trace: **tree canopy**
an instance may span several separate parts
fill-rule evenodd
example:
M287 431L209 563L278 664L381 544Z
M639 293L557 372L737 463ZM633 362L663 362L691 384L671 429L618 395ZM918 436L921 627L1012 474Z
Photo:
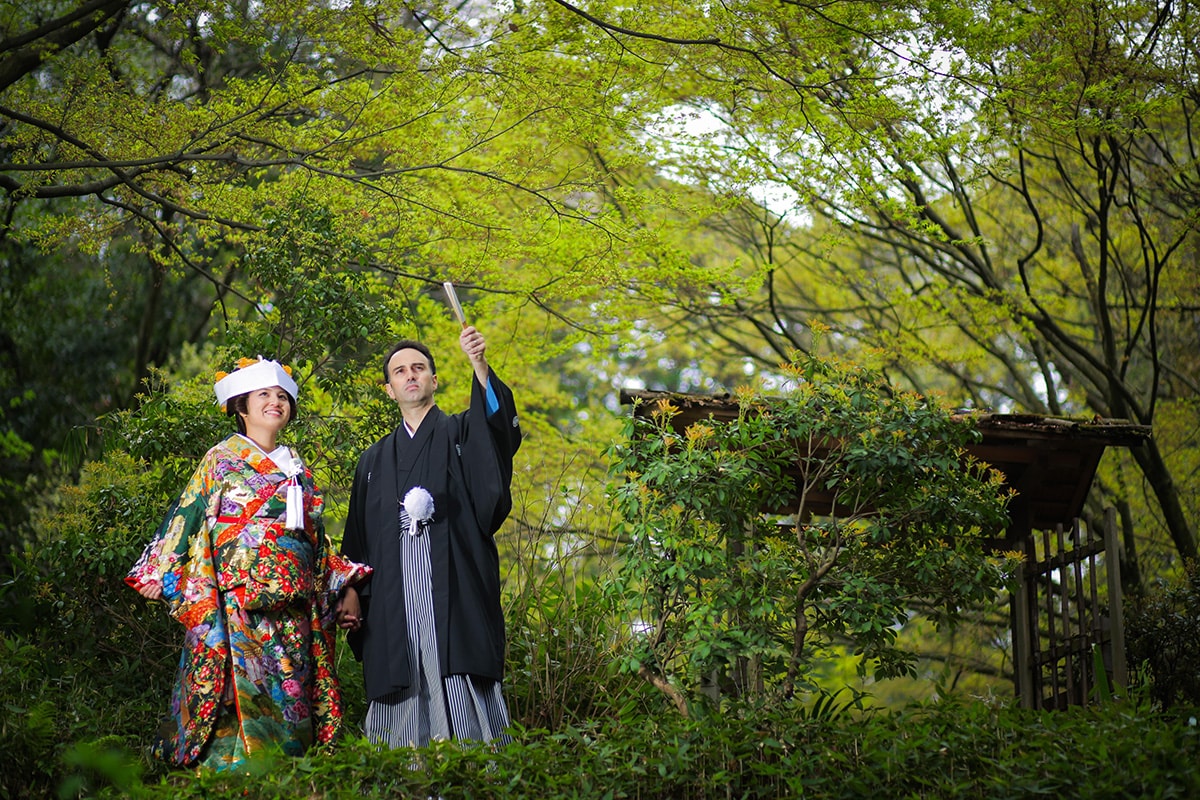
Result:
M300 416L287 432L317 473L335 540L356 455L398 419L380 386L381 357L397 337L420 337L439 355L439 403L461 409L471 381L440 286L453 280L494 366L516 393L526 436L514 473L514 511L502 534L514 717L530 728L580 726L556 741L620 760L644 787L646 742L677 741L680 784L658 781L652 791L726 784L731 754L788 787L809 781L812 764L836 766L826 785L845 790L837 749L898 770L903 794L926 777L902 758L870 758L909 736L792 746L843 708L828 696L806 709L786 697L821 682L807 655L840 652L831 670L911 673L910 612L948 621L988 598L1003 574L976 541L997 520L999 491L983 467L960 469L947 407L1125 419L1154 428L1146 446L1105 456L1086 513L1116 505L1124 536L1122 574L1135 589L1163 576L1181 580L1178 595L1144 605L1141 652L1162 653L1195 593L1196 519L1200 517L1200 174L1195 0L730 0L692 3L535 0L231 0L0 0L0 598L0 690L0 740L22 767L1 777L39 797L52 790L75 741L140 743L158 712L177 650L170 621L151 615L118 580L188 470L229 424L212 403L212 374L256 353L290 363L301 386ZM679 432L632 420L617 398L622 387L738 395L746 413L732 425ZM844 444L808 475L844 486L840 514L762 517L795 440ZM680 737L664 720L715 683L784 702L743 712L771 717L751 738L733 713L729 740ZM1004 653L1008 620L995 612L941 650L950 668L1003 679L1007 662L959 656ZM595 719L641 737L619 747L595 746ZM530 748L488 779L524 788ZM382 786L370 755L360 783L330 780L353 791ZM945 730L931 728L929 764L945 766ZM1078 748L1064 750L1063 786L1079 775ZM1190 666L1149 659L1169 684ZM1008 792L1014 770L991 755L997 785ZM1030 784L1044 788L1045 758L1029 763ZM185 775L166 792L208 791ZM987 737L947 722L951 740ZM713 746L703 763L684 752L696 742ZM570 775L543 759L542 778ZM854 786L883 785L868 771Z
M1194 124L1197 102L1192 3L1115 2L1089 3L744 3L701 6L671 22L669 42L655 35L668 28L666 17L589 14L595 24L646 59L674 59L666 77L678 116L706 121L702 134L677 125L664 148L674 172L718 195L737 197L739 207L707 223L749 255L765 278L760 291L718 306L687 297L675 316L680 325L769 367L793 348L808 347L807 321L816 317L831 326L847 351L873 350L896 378L924 390L940 389L964 405L1051 414L1098 414L1158 426L1159 438L1131 451L1157 511L1138 523L1167 531L1176 554L1196 558L1196 506L1175 476L1189 474L1197 444L1193 429L1178 429L1169 421L1180 411L1194 413L1197 399L1197 203L1200 187Z
M641 381L672 389L732 390L750 374L775 375L792 350L809 348L812 322L831 328L824 347L878 364L894 382L962 404L1048 413L1121 417L1155 426L1156 439L1101 476L1097 496L1122 508L1129 554L1138 552L1135 532L1166 558L1194 556L1197 374L1197 164L1192 126L1197 97L1191 2L1012 3L876 2L581 3L217 2L132 3L57 0L0 4L0 178L6 319L0 386L5 409L3 493L25 499L31 474L48 480L65 435L114 410L137 407L156 370L199 384L231 357L258 352L292 361L315 400L310 432L337 485L351 451L385 424L373 360L401 332L452 348L453 329L436 289L453 279L520 396L535 441L523 487L539 515L554 516L556 485L599 503L600 448L612 439L616 387ZM42 364L78 363L70 411L47 422L57 376Z

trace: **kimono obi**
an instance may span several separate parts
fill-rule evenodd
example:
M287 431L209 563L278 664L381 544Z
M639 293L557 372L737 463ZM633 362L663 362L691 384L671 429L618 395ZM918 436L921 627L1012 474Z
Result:
M215 554L218 590L233 593L239 600L242 608L250 610L268 610L285 608L297 602L310 602L317 584L314 569L315 552L313 543L305 531L285 528L283 522L277 518L253 518L247 521L240 517L220 516L215 519L212 536L218 550Z

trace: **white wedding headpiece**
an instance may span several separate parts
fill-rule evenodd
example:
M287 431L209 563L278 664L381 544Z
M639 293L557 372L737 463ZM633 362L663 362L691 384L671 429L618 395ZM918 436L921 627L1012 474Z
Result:
M298 386L287 368L276 361L262 359L260 355L260 359L229 374L218 373L219 380L213 385L217 403L224 408L230 398L259 389L278 386L285 390L294 400L298 400Z

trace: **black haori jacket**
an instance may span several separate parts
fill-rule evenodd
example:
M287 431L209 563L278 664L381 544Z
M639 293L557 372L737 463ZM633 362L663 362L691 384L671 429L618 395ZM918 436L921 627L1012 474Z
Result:
M402 426L373 445L361 456L355 474L342 546L344 556L375 568L369 584L359 588L366 624L347 638L356 658L362 661L368 701L412 685L398 536L400 503L410 488L421 485L434 497L434 514L428 529L439 664L442 674L467 674L501 681L505 651L504 619L501 607L499 561L494 536L511 509L512 461L522 439L512 391L491 372L489 380L500 407L490 418L486 413L486 391L473 376L470 410L450 416L433 406L411 439Z

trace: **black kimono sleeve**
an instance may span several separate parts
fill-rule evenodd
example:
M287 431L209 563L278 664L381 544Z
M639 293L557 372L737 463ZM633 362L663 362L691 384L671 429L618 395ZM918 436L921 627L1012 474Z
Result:
M512 509L511 486L514 456L519 448L522 438L513 392L490 370L489 381L499 405L499 409L489 416L486 412L486 390L474 380L470 413L462 441L462 459L467 490L473 506L479 528L495 535ZM485 424L479 425L477 420L485 420Z
M363 453L358 462L353 480L348 511L340 551L345 558L363 564L372 565L373 559L367 535L366 510L366 498L371 466L380 447L376 444ZM347 631L347 642L356 659L361 661L363 657L363 634L359 631ZM361 612L364 618L369 610L372 581L355 587L360 600Z

